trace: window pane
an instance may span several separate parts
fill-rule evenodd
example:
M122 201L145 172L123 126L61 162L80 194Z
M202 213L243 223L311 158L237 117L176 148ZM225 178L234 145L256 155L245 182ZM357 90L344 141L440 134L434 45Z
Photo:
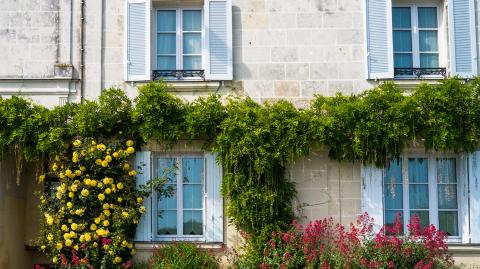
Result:
M175 211L162 211L161 213L160 211L157 220L157 233L160 235L176 235L177 233L177 212Z
M184 11L183 12L183 30L186 31L201 31L201 11L199 10L186 10Z
M392 11L393 24L393 28L411 28L411 14L410 7L394 7Z
M394 67L397 68L411 68L413 67L412 54L410 53L403 54L405 53L399 54L400 53L395 53L394 56Z
M196 210L184 210L183 223L183 231L184 235L202 235L203 233L203 228L202 211Z
M418 20L419 28L437 28L437 9L434 7L419 7L418 10Z
M388 164L388 166L385 172L385 176L384 180L385 184L403 183L402 176L402 161L403 160L399 159L397 160L390 160Z
M183 175L183 182L186 183L202 183L203 175L203 158L184 158L182 159Z
M455 183L457 182L456 175L456 161L453 157L448 159L437 159L437 182L440 183Z
M198 33L185 33L183 36L183 53L186 54L201 54L201 35Z
M441 209L457 209L457 184L438 184L438 208Z
M452 236L457 236L459 235L458 228L458 212L456 211L443 211L439 212L439 230L440 230L446 233L447 235Z
M176 70L176 57L174 56L158 56L157 59L157 69L160 70Z
M398 234L403 234L403 221L404 223L402 211L386 210L385 213L385 226L392 228L394 227L395 222L397 218L398 215L399 217L399 221L401 228L400 233ZM387 234L393 234L388 232L387 230Z
M387 183L384 185L385 203L385 208L388 209L403 209L403 186L400 184L391 184Z
M176 173L175 162L175 158L159 158L157 163L158 169L157 177L167 177L168 179L168 183L171 183L176 184Z
M157 54L176 54L176 35L174 34L158 34L157 37Z
M184 185L183 194L183 203L184 209L201 209L203 208L202 201L203 196L202 191L202 185L198 184L187 184L189 185Z
M158 207L159 210L172 209L176 209L177 207L177 201L176 186L172 184L166 184L166 187L172 187L173 189L173 194L169 197L162 197L158 199L157 203Z
M434 52L438 51L438 47L437 32L436 30L420 30L419 33L419 48L421 52Z
M420 56L420 67L423 68L437 68L439 65L438 54L434 53L435 54L431 54L421 53Z
M429 226L430 223L429 218L429 212L427 211L411 211L410 214L411 219L413 215L416 215L420 218L419 219L420 228L423 229Z
M428 185L426 184L410 184L409 189L409 204L411 209L428 209L429 207L429 200Z
M409 158L408 161L408 174L410 182L415 183L428 183L428 160L425 158Z
M393 33L393 45L394 43L393 51L396 52L411 52L412 50L412 35L410 30L394 30Z
M167 11L168 10L164 10L162 11L158 11L157 14L157 32L166 31L176 31L176 12L175 10L171 10Z
M198 70L202 69L201 56L185 56L183 57L184 61L184 69L187 70Z

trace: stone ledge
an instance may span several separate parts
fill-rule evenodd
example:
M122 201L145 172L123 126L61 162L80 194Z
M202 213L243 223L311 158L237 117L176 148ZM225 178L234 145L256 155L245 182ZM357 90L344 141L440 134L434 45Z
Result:
M449 244L448 247L448 252L452 254L480 254L480 244Z
M134 243L134 246L137 250L142 251L154 251L158 249L175 243L171 242L151 243L137 242L139 243ZM221 243L212 243L198 242L186 241L196 244L198 248L203 249L219 251L223 249L225 244ZM177 241L177 243L179 242L181 241Z

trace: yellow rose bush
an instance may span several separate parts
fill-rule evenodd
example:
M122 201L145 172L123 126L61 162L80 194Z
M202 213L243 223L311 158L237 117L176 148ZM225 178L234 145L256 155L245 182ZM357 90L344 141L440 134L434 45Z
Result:
M131 257L135 252L132 241L136 225L145 209L142 205L144 196L148 195L148 190L152 186L147 186L142 190L136 190L135 185L135 176L137 172L131 168L130 162L135 153L134 142L130 140L122 143L114 143L108 146L90 139L85 140L75 140L64 157L56 157L50 166L50 171L45 175L41 175L38 179L39 184L49 184L40 195L40 208L43 218L40 235L37 241L39 248L50 256L52 262L63 268L121 268L129 266ZM161 189L163 181L156 184L155 189ZM47 181L47 178L59 179L57 181Z

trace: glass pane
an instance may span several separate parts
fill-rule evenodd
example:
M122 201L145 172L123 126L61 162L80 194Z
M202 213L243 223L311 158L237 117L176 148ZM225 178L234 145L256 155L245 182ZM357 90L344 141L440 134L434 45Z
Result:
M393 51L396 52L411 52L412 50L412 35L410 30L394 30L393 33L393 45L394 43Z
M160 70L176 70L176 57L174 56L158 56L157 59L157 69Z
M167 184L166 186L168 187L172 187L173 189L173 194L169 197L162 197L158 199L158 204L157 202L158 208L159 210L172 209L176 209L177 207L177 201L176 186L171 184Z
M159 212L157 220L157 233L160 235L176 235L177 233L177 212L175 211L161 211L163 212Z
M410 28L411 26L411 14L410 7L394 7L392 11L393 24L393 28Z
M176 35L174 34L157 34L157 54L176 54Z
M399 54L395 53L394 56L394 67L397 68L412 68L413 66L412 55L411 53L403 54L405 53Z
M415 183L428 183L428 160L425 158L409 158L408 161L408 174L410 182Z
M455 184L438 184L438 208L441 209L457 209L457 185Z
M402 211L385 210L385 226L390 227L388 228L393 228L397 217L399 217L399 223L400 229L399 234L403 234L403 218ZM392 234L391 232L386 231L387 233L385 234Z
M437 159L437 182L440 183L455 183L457 182L456 175L456 161L453 157L448 159Z
M176 184L176 173L175 162L175 158L159 158L157 163L158 169L157 177L167 177L168 179L168 183L172 183Z
M420 53L420 67L423 68L435 68L439 66L438 54L434 53L435 54L428 53L430 54Z
M459 235L458 228L458 212L456 211L443 211L439 212L439 230L440 230L446 233L447 235L452 236L457 236Z
M184 61L184 69L187 70L198 70L202 69L202 67L201 56L185 56L183 57Z
M400 159L396 160L390 160L387 167L384 179L385 184L401 183L403 182L402 177L402 161L403 160Z
M423 229L429 226L430 222L429 221L429 212L427 211L411 211L410 213L410 217L414 216L412 215L417 215L419 218L420 229Z
M201 11L199 10L186 10L184 11L183 12L183 30L186 31L201 31Z
M184 209L201 209L203 208L202 203L202 196L203 198L202 189L202 185L198 184L190 185L184 185L183 203Z
M437 9L434 7L419 7L418 10L418 20L419 28L437 28Z
M388 209L403 209L403 186L400 184L388 184L388 183L384 185L385 203L385 208Z
M176 31L176 11L174 10L165 10L161 11L157 11L157 32L166 31Z
M183 53L186 54L201 54L201 34L199 33L185 33L183 36Z
M429 207L429 200L428 185L426 184L410 184L409 189L409 204L411 209L428 209Z
M182 160L182 164L183 182L186 183L202 183L203 173L203 158L183 158Z
M437 32L436 30L420 30L419 33L419 48L421 52L434 52L438 51L438 47Z
M184 210L183 227L183 231L184 235L202 235L203 233L202 211L198 210L192 211L194 210Z

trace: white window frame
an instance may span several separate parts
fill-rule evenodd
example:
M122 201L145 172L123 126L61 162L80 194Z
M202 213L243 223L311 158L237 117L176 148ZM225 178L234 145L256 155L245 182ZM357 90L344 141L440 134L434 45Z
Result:
M200 152L193 152L189 153L156 154L153 154L153 176L157 178L158 170L158 160L165 158L174 158L177 169L176 182L177 213L177 235L159 235L157 232L158 216L157 218L158 210L158 205L157 200L158 196L157 192L153 191L152 194L152 239L157 242L180 241L195 241L202 242L206 241L206 180L207 178L206 159L204 154ZM183 190L182 169L181 164L178 160L184 158L203 158L202 194L202 235L183 235Z
M428 178L429 200L429 222L439 229L438 206L438 191L436 161L436 159L454 158L456 162L457 192L458 236L449 236L447 242L450 243L461 243L462 241L463 229L465 225L462 212L462 202L468 202L467 193L461 190L462 181L469 179L465 178L462 178L460 156L456 154L444 153L439 154L417 153L406 153L401 156L402 163L403 207L403 225L404 231L408 231L407 226L410 221L409 194L408 163L408 158L426 158L428 161ZM385 203L385 191L384 176L382 176L382 203ZM382 209L383 223L385 223L385 208L383 205ZM385 176L385 170L383 174Z
M444 14L443 7L439 3L431 2L422 3L422 4L407 2L402 2L398 3L392 3L392 52L395 56L395 51L393 51L393 30L400 30L405 29L403 28L393 28L393 8L400 7L407 7L411 8L411 28L409 29L405 28L407 30L411 30L412 34L412 68L420 68L420 61L419 38L418 15L418 8L429 7L433 7L437 9L437 28L422 28L422 30L437 30L437 39L439 64L438 68L441 68L442 66L446 67L446 62L444 59L445 55L444 40L445 30L443 25L444 21ZM434 75L425 75L421 78L428 78L433 79L438 78L442 78L442 76ZM413 75L407 75L403 76L395 76L395 79L407 78L417 78ZM395 65L394 59L392 64Z
M193 10L194 11L200 11L201 13L201 68L206 71L205 35L204 11L202 6L190 6L188 7L169 8L165 7L158 7L154 9L153 21L154 23L153 27L152 50L153 59L151 61L153 65L151 70L157 70L157 37L158 33L159 33L157 29L158 11L176 11L176 70L183 70L183 32L183 11ZM182 78L182 80L204 80L201 78L188 78ZM172 79L174 80L178 80L175 76L175 78L164 78L168 80Z

